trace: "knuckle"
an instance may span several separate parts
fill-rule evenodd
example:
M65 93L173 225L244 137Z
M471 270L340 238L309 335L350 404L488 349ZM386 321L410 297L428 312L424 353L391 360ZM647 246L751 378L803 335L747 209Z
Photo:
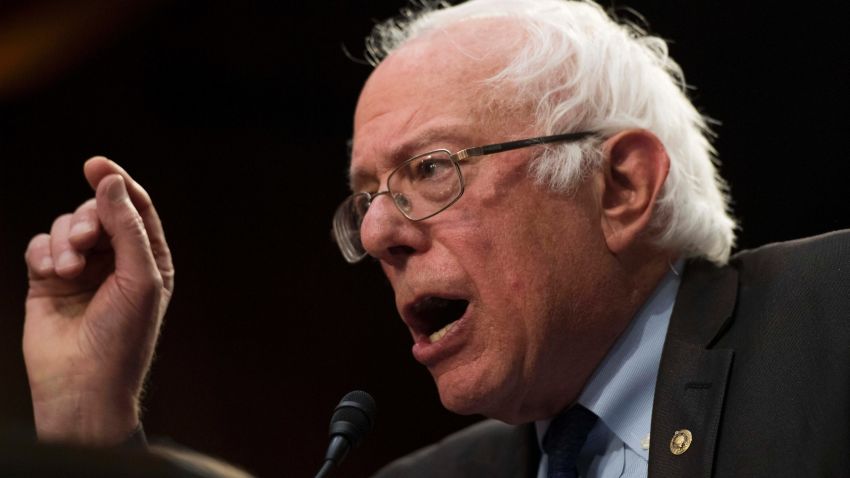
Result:
M70 220L72 216L70 213L68 213L57 216L54 220L51 227L56 228L60 226L64 223Z
M136 210L128 209L125 214L120 215L119 220L119 224L122 229L129 230L142 234L146 233L144 223L141 216Z
M50 235L46 233L40 233L33 237L29 242L27 248L27 252L33 251L45 247L49 244L50 240Z
M28 261L36 256L41 255L49 248L50 236L47 234L42 233L33 237L28 244L25 253L25 257Z
M86 214L89 215L95 212L96 204L96 198L90 198L79 206L76 211L76 213Z

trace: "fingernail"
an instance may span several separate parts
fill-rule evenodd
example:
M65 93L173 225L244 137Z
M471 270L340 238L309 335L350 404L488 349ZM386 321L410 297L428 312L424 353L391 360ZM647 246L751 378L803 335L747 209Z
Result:
M94 228L89 221L82 221L73 225L70 230L69 233L70 236L78 236L86 234L92 232Z
M52 271L54 266L52 258L49 256L44 256L41 260L38 266L40 273L44 274L48 273Z
M57 269L63 269L61 270L69 269L77 265L78 261L78 254L70 250L64 250L60 255L57 261L56 266Z
M127 192L124 181L123 177L119 177L119 179L113 182L109 187L108 191L107 191L109 199L114 202L121 202L127 198Z

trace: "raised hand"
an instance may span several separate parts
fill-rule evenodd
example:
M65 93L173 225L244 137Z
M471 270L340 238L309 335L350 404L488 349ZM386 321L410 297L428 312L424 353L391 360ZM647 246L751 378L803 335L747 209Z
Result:
M96 192L95 197L81 205L74 213L58 216L48 234L39 234L32 239L26 252L29 279L23 349L32 396L36 428L40 440L69 441L92 445L111 445L125 440L139 424L139 397L153 353L160 325L173 290L174 270L160 220L148 194L118 164L101 157L94 157L84 164L85 177Z

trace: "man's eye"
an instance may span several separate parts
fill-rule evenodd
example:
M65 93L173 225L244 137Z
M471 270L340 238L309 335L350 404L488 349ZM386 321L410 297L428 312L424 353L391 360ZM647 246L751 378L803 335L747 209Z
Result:
M415 181L440 179L448 174L450 174L453 166L450 160L428 158L420 161L416 164L413 170L413 175Z

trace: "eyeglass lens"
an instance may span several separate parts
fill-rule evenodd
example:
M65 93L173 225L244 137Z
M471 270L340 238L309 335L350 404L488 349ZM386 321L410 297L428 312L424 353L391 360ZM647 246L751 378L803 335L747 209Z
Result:
M408 160L391 173L387 181L387 186L393 201L397 208L408 218L415 221L427 218L443 210L458 198L463 189L460 169L448 151L434 151ZM360 230L363 220L373 198L369 193L361 193L350 196L338 209L334 218L334 236L348 262L356 262L366 255L360 236Z
M402 213L411 220L420 220L436 213L453 201L460 192L461 188L461 180L457 166L450 156L448 152L439 151L413 158L400 166L388 179L388 188L391 192L394 202Z

